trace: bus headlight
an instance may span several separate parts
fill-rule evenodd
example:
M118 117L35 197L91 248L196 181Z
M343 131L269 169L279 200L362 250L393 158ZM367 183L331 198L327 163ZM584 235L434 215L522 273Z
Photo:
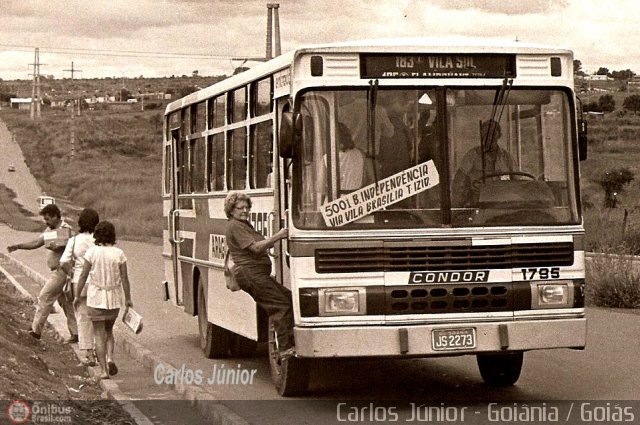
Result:
M366 314L366 293L365 288L351 288L347 289L331 288L319 289L319 310L320 316L351 315L362 315Z
M574 301L574 286L572 281L541 281L539 282L531 282L532 308L535 309L564 308L573 307Z

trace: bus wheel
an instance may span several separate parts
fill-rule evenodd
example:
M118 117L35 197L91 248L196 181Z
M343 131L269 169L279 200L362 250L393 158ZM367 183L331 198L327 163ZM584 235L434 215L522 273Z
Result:
M491 386L509 386L514 384L519 378L522 368L524 352L511 352L509 353L481 354L477 354L477 361L480 373L485 383Z
M213 324L208 321L206 298L203 285L198 285L198 325L199 329L200 345L207 359L208 358L228 358L231 342L232 333L227 330Z
M277 390L280 395L286 397L302 395L306 391L309 379L309 360L296 357L281 358L278 348L276 333L275 328L271 320L269 320L269 338L268 347L271 375Z
M256 351L257 347L257 342L243 336L237 334L233 334L230 349L232 357L243 358L248 358L253 357Z

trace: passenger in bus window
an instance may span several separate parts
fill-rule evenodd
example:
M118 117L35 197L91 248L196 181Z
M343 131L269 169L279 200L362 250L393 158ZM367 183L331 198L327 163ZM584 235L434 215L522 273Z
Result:
M349 127L342 123L338 123L336 127L336 137L339 149L338 156L338 173L340 185L340 189L341 195L362 188L364 179L364 167L365 157L362 151L355 147ZM327 164L325 155L324 161L325 167Z
M385 109L380 107L376 108L375 119L375 135L374 146L369 146L370 142L367 139L367 109L368 105L363 93L361 97L352 92L347 92L343 98L344 103L340 107L338 117L339 122L348 123L351 130L353 141L355 146L368 156L378 155L381 137L390 137L393 133L393 127Z
M495 180L500 177L500 173L509 173L513 171L513 161L509 153L497 144L501 136L501 128L498 122L491 119L481 122L481 146L477 146L468 151L463 158L461 164L456 173L453 182L452 193L454 197L454 206L469 206L477 204L479 197L479 190L482 183L488 178Z
M418 119L418 136L417 151L414 156L417 164L423 163L432 159L435 161L434 157L437 152L437 143L436 130L434 125L435 119L431 120L431 113L429 109L420 112Z
M225 213L228 218L225 234L227 246L235 265L233 273L241 289L250 295L261 308L263 308L275 325L279 350L283 358L295 354L294 346L293 327L294 323L291 292L271 276L272 265L267 252L271 248L280 240L288 237L288 229L283 228L271 237L266 238L253 227L249 221L249 217L252 204L251 199L246 194L238 192L231 192L226 196L224 208Z
M409 129L405 124L403 118L406 111L406 106L403 100L402 92L379 92L380 103L386 110L393 129L391 135L380 138L380 149L377 157L379 169L379 179L391 176L411 167L411 135Z
M367 110L368 106L365 92L353 92L349 91L344 93L341 99L341 103L338 115L338 121L344 123L348 123L355 147L365 154L365 179L364 184L370 184L375 180L376 174L374 170L374 159L378 156L380 149L380 142L382 138L392 136L393 132L393 126L390 121L386 110L378 105L375 110L375 127L374 129L375 137L373 141L368 140L368 123Z

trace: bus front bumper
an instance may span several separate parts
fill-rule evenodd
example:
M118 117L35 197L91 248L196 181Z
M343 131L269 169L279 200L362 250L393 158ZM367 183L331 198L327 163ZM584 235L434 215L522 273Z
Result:
M495 352L522 351L538 349L565 348L583 349L586 344L586 317L561 319L508 321L469 324L469 323L392 326L355 326L349 327L295 328L296 352L301 357L321 358L334 357L421 357L472 354L482 352ZM433 341L434 332L453 330L469 334L471 328L475 338L475 347L435 349L437 342Z

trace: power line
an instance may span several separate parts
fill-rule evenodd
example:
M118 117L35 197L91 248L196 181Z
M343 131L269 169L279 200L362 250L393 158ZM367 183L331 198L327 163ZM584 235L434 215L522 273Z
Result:
M76 55L95 56L141 57L177 59L183 58L186 59L215 59L219 60L236 59L251 59L253 56L223 55L218 55L194 53L166 52L120 50L108 49L71 48L57 47L45 47L39 46L40 50L51 53L72 54ZM23 45L18 45L0 44L0 49L5 50L11 49L13 51L32 52L35 47Z

